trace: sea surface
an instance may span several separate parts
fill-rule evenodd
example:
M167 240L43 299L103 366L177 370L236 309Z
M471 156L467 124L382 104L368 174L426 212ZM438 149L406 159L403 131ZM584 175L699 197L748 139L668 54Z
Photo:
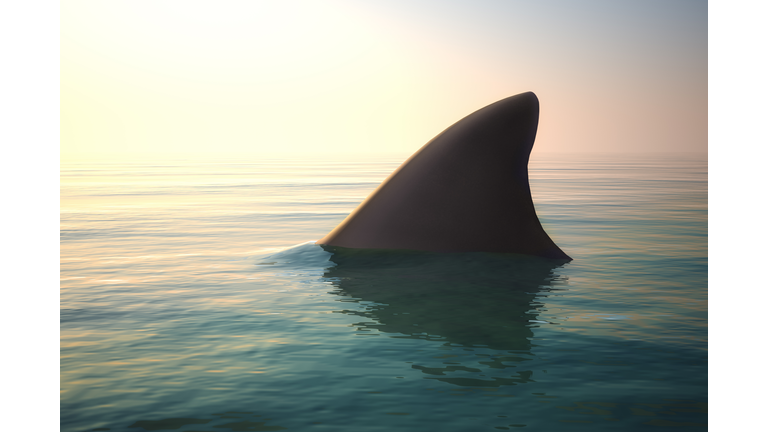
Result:
M226 162L100 163L62 165L61 173L61 430L65 432L105 431L469 431L520 430L543 431L639 431L706 430L707 419L707 160L688 156L534 156L529 167L533 199L545 231L574 260L568 263L507 254L356 250L322 247L313 243L342 221L402 160L246 160Z

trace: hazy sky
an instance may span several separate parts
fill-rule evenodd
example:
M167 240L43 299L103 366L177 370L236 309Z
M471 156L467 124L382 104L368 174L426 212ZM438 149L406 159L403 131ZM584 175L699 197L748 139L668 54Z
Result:
M454 122L489 103L527 90L537 93L542 107L535 152L707 152L707 1L699 0L448 1L444 0L370 1L84 1L70 0L61 3L61 158L66 162L89 159L250 158L266 155L390 154L407 156Z

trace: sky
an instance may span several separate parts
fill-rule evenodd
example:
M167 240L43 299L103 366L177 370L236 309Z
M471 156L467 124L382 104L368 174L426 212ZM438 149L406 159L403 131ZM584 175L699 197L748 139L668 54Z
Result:
M534 153L707 152L707 2L703 0L578 0L495 1L485 0L291 1L69 0L60 4L60 126L62 163L93 160L250 159L268 156L306 157L336 155L407 157L444 129L474 111L503 98L530 90L537 94L542 110Z

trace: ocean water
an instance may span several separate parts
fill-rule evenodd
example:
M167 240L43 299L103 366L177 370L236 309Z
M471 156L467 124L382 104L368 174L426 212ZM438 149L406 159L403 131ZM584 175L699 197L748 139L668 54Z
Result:
M530 257L480 253L454 254L325 248L312 243L338 224L402 161L389 159L336 161L271 160L195 163L63 165L61 174L61 431L78 431L434 431L530 430L537 431L626 431L705 430L707 416L707 160L678 156L534 156L528 170L538 215L550 236L574 261L565 263Z

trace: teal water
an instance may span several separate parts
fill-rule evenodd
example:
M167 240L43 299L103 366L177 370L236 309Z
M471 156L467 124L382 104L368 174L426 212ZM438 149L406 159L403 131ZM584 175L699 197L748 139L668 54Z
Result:
M509 430L560 431L704 430L707 420L707 162L703 159L664 156L534 157L530 167L531 187L539 216L549 235L575 260L565 263L521 256L477 253L440 254L405 251L361 251L317 246L311 242L331 230L402 161L396 160L332 162L278 160L234 163L86 164L61 167L61 431L271 431Z

